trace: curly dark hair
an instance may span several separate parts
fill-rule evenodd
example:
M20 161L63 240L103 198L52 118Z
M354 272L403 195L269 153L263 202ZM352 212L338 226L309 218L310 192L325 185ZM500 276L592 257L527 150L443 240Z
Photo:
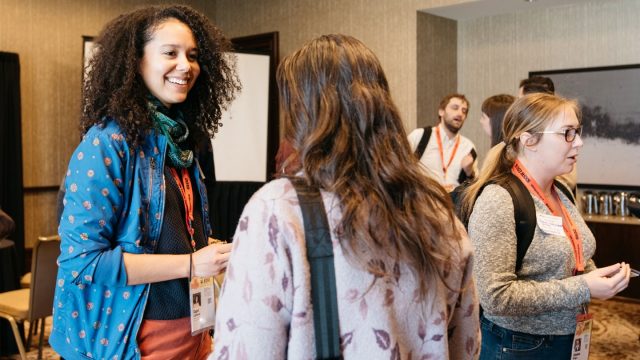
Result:
M153 126L147 96L149 92L139 71L140 63L144 53L144 46L150 40L156 28L167 19L176 19L190 28L196 41L200 74L184 102L173 106L182 111L197 144L218 131L222 111L230 102L240 87L233 59L223 53L231 50L231 44L218 29L202 14L188 6L173 5L171 6L152 6L139 9L119 16L108 23L97 38L83 86L81 126L83 134L94 124L104 124L108 118L114 119L122 129L128 141L135 145L142 140L142 135Z

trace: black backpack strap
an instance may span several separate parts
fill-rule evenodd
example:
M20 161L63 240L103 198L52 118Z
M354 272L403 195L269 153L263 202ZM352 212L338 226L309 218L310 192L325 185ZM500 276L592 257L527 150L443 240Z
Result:
M508 191L512 198L514 209L514 216L516 229L517 243L516 271L521 269L523 259L533 239L536 225L537 224L535 206L532 196L524 184L513 174L509 173L506 182L499 184Z
M517 245L516 262L516 271L521 269L523 259L533 239L537 222L536 216L535 205L532 196L524 184L513 174L509 173L505 180L497 182L488 182L485 186L491 184L496 184L507 190L512 200L514 211L515 228ZM467 229L468 224L468 219L463 219L460 215L460 195L470 183L464 183L459 186L450 194L454 203L454 209ZM479 191L478 196L482 193L484 187Z
M575 197L573 191L564 183L562 181L554 180L554 184L559 190L563 192L568 199L575 205L576 201L575 202Z
M462 184L463 183L466 181L469 181L473 179L473 177L471 177L467 176L467 175L463 169L461 169L458 178L458 183ZM477 159L477 153L475 149L476 148L472 148L470 152L471 155L474 161ZM471 174L474 175L476 174Z
M432 127L424 127L423 130L423 134L416 148L415 152L414 152L417 158L420 159L423 155L428 143L431 136L432 131Z
M461 221L466 229L468 230L468 218L463 217L461 212L462 208L462 195L466 188L473 183L470 181L465 181L453 189L449 194L453 204L455 214Z
M320 192L315 188L307 185L303 179L298 178L290 180L296 190L303 217L307 255L310 267L312 305L313 309L317 359L341 359L338 312L336 284L333 251L329 226Z

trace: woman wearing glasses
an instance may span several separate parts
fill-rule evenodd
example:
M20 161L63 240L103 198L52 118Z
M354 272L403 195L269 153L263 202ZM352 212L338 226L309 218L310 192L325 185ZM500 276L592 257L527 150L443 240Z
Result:
M481 317L482 337L481 359L570 359L573 348L578 316L584 313L591 298L608 299L627 287L629 279L629 265L623 263L597 269L591 258L595 251L595 239L574 204L554 186L554 178L570 171L575 163L582 145L579 109L575 101L547 94L531 94L517 100L507 111L503 124L504 141L495 146L487 155L486 164L477 181L463 192L462 215L468 219L469 234L476 251L475 274L483 313ZM520 267L516 270L516 249L518 240L516 236L513 203L509 192L499 185L512 176L523 183L533 198L537 221L533 237Z

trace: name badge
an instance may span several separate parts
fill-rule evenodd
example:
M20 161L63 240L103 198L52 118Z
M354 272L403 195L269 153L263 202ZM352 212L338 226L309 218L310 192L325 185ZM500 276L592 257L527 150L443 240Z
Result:
M592 326L593 319L591 314L579 314L577 317L577 324L575 333L573 341L571 360L588 360L591 334Z
M566 238L566 234L564 231L562 224L562 217L553 215L539 214L537 217L537 224L540 228L545 234L561 236Z
M194 277L190 279L189 293L190 299L191 321L191 330L192 336L204 331L212 328L215 324L215 316L216 308L215 299L216 285L213 277Z

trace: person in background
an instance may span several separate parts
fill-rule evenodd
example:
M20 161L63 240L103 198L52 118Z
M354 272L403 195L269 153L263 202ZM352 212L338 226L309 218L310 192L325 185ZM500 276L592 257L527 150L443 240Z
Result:
M4 239L12 234L15 228L15 223L13 219L6 213L0 208L0 239Z
M151 6L118 16L107 24L98 36L83 91L81 124L84 136L71 158L65 180L64 205L59 228L61 249L50 342L55 351L65 358L128 359L203 359L211 351L211 339L208 332L191 337L188 277L217 275L225 269L231 248L229 244L207 245L211 227L209 223L207 197L197 157L220 126L221 109L232 100L238 85L233 63L224 53L230 50L230 44L205 16L187 6Z
M596 245L594 237L574 204L553 185L555 177L571 171L582 145L579 108L576 102L548 94L531 94L516 100L506 113L502 129L504 141L491 149L479 178L462 193L462 214L468 221L468 231L475 250L476 260L474 268L483 314L481 318L482 334L481 359L570 359L577 315L583 313L591 298L608 299L627 287L629 279L629 265L623 263L597 269L592 259ZM513 202L507 190L499 185L511 173L529 189L535 205L537 224L532 241L523 259L521 268L516 271L516 237Z
M466 119L469 107L469 102L463 94L449 94L441 100L438 111L439 122L434 128L418 128L411 132L408 137L411 149L435 178L447 191L451 191L466 180L474 178L477 171L476 159L477 155L474 144L467 138L458 133L461 129ZM420 146L426 142L426 146Z
M490 97L484 100L481 106L481 116L480 123L484 131L491 138L491 148L503 140L501 131L504 115L511 104L516 100L514 96L506 94L499 94Z
M552 95L555 94L555 87L553 82L550 78L542 76L533 76L528 78L522 79L519 84L518 97L533 93L543 93Z
M305 244L303 220L297 194L291 183L296 179L319 188L329 224L333 249L342 355L344 359L425 358L474 359L479 347L478 311L471 271L472 253L464 228L454 215L448 195L434 180L427 176L411 151L398 111L391 98L387 80L376 56L357 39L344 35L325 35L313 40L282 60L277 72L285 137L299 157L301 171L292 176L274 180L258 191L245 207L233 241L234 246L220 299L216 322L214 359L243 357L250 359L290 359L315 358L313 309L311 302L310 273Z

